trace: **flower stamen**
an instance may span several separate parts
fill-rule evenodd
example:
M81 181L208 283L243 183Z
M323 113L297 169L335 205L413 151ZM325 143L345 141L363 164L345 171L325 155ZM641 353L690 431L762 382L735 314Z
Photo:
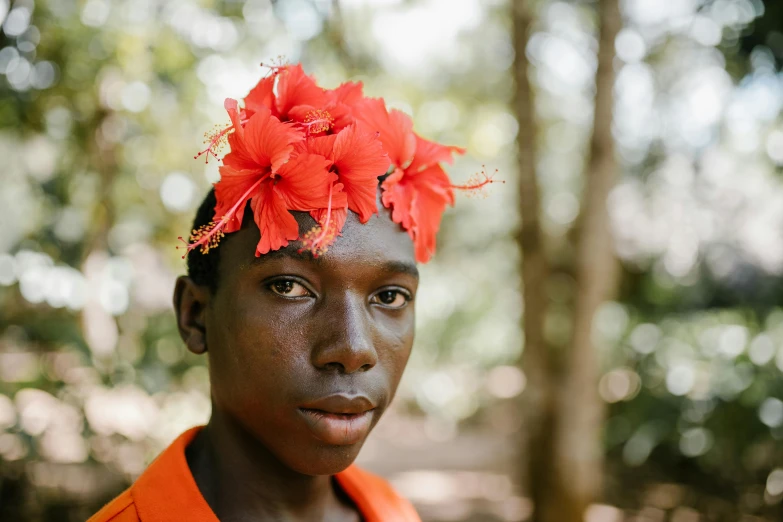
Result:
M266 178L266 175L253 184L237 201L221 219L218 223L211 222L192 231L187 242L181 235L177 238L187 246L177 246L176 249L186 248L186 252L182 257L183 260L189 252L199 246L202 254L206 254L212 249L217 247L220 241L225 235L223 230L243 202L247 201L250 195Z
M196 229L192 230L189 241L185 241L183 237L179 235L178 239L187 245L188 250L192 249L191 244L194 248L196 244L201 244L201 253L206 254L212 249L217 247L220 241L225 235L221 229L217 229L217 225L214 221L210 221L207 225L203 225Z
M465 191L469 197L477 196L486 197L485 187L494 183L505 183L505 180L497 180L493 179L498 172L498 168L491 174L487 174L485 166L482 164L482 170L471 177L466 184L460 185L451 185L451 188L457 190Z
M329 131L332 127L334 119L328 111L319 109L317 109L307 113L304 120L300 125L304 126L308 135L313 135Z
M271 60L270 63L261 62L260 66L270 69L270 73L273 75L277 75L281 70L288 66L287 61L283 55L278 55L275 59Z
M328 252L328 248L334 241L338 233L336 222L332 220L332 206L333 182L329 188L329 197L326 218L323 226L317 224L307 232L301 240L303 246L299 251L309 250L315 258Z
M204 134L205 138L204 143L207 144L207 148L199 152L193 159L197 159L206 153L206 159L205 163L207 163L210 156L216 157L214 158L219 160L217 153L220 148L227 143L227 136L229 132L233 130L233 124L221 129L217 124L214 129Z

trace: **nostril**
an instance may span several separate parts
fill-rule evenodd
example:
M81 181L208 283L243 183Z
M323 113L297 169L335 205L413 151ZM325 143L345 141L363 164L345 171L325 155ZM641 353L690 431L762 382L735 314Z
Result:
M345 372L345 368L344 367L341 363L337 362L330 362L323 365L323 369L330 371L335 371L339 373L343 373Z
M324 371L330 372L334 372L342 374L358 372L364 372L368 371L376 365L373 363L365 363L358 367L354 366L348 367L342 363L338 362L329 362L320 366Z

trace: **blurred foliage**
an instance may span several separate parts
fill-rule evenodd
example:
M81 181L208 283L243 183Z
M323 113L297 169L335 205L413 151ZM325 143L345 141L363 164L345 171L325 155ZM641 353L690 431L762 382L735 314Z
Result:
M208 376L204 361L183 349L170 310L172 280L184 269L175 246L218 168L192 159L210 125L224 123L223 97L242 97L264 72L258 65L281 56L303 63L328 88L349 77L365 81L365 91L415 115L417 130L429 138L469 147L470 154L451 169L453 179L466 179L485 162L509 182L486 200L461 200L446 217L435 262L424 267L416 348L397 399L403 414L424 420L424 438L446 448L477 432L480 444L491 447L518 429L511 403L524 387L524 376L513 366L521 351L518 255L512 239L519 218L515 215L514 142L517 126L507 106L514 88L508 68L513 58L504 1L228 1L0 0L0 156L5 160L0 175L0 510L2 520L83 520L127 484L180 431L209 417ZM615 131L624 174L609 203L624 269L621 299L604 307L595 321L606 369L598 388L611 405L606 430L608 468L607 503L660 520L667 511L689 516L686 505L714 520L780 519L783 496L783 414L782 203L783 14L779 2L752 0L626 1L626 27L618 39L617 121ZM568 267L569 230L576 215L589 127L596 41L592 3L542 0L529 54L535 69L545 227L553 257ZM553 305L546 329L554 344L565 338L573 285L566 267L548 283ZM519 500L509 490L481 520L519 520L525 515ZM423 506L455 503L464 489L432 499L420 481L406 491Z

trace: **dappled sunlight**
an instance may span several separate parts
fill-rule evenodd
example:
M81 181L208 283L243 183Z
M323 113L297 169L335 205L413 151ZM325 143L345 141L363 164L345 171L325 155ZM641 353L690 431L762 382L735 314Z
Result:
M275 63L300 61L329 88L347 78L364 82L364 93L416 117L416 132L430 139L468 148L449 171L454 184L466 184L477 173L499 171L488 198L463 198L445 213L434 261L420 267L415 348L392 407L364 447L358 462L390 479L428 521L528 521L533 508L518 471L528 457L518 448L525 429L520 404L540 377L522 368L524 307L520 272L517 145L528 133L515 118L514 49L508 21L509 0L214 1L0 0L0 186L0 458L2 478L28 483L30 504L66 506L80 520L135 478L184 429L208 421L211 405L207 359L186 351L170 310L175 277L186 269L176 248L205 192L218 178L219 161L192 160L207 134L230 124L222 105L226 97L241 98ZM783 367L783 309L779 298L783 273L783 75L783 33L779 27L750 43L768 4L759 0L622 1L624 25L616 39L613 136L621 173L607 201L615 252L622 264L621 293L601 306L591 325L600 365L594 389L605 406L606 496L585 513L586 522L662 521L693 522L728 511L744 522L772 521L783 504L783 398L779 385ZM541 226L555 271L546 282L545 342L558 351L569 343L575 296L574 233L582 225L584 177L592 132L598 43L593 3L541 1L526 50L535 97Z

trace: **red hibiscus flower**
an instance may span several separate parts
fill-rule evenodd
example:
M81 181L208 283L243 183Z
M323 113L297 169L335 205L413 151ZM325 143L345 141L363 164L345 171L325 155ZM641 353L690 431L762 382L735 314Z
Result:
M272 73L260 81L244 99L243 107L230 98L224 103L232 124L207 137L208 148L200 153L217 157L215 149L226 140L231 148L220 169L221 179L215 186L217 202L214 222L192 233L188 250L200 246L203 253L214 247L223 235L240 229L248 200L261 235L255 255L278 249L297 239L315 255L323 253L341 232L350 209L365 223L377 211L376 198L379 177L394 168L381 185L383 206L391 208L393 221L402 225L413 239L417 261L426 262L434 254L437 233L445 206L454 204L454 190L478 191L494 180L483 171L465 185L453 185L441 166L443 162L451 163L453 155L465 153L461 148L441 145L424 139L414 133L412 119L399 110L387 110L383 100L363 97L361 83L347 82L334 89L323 89L297 65L272 67ZM309 212L318 224L301 238L292 211Z
M354 106L363 100L362 87L361 82L345 82L335 89L326 91L326 101L322 107L302 104L292 109L290 113L292 120L298 122L306 128L309 135L337 134L355 121L354 112Z
M205 154L208 162L210 156L217 158L216 150L230 131L244 125L255 113L266 109L270 111L273 116L283 122L296 121L304 123L312 111L325 105L329 98L325 90L318 86L313 78L305 74L300 64L272 68L272 74L260 80L244 99L244 108L234 107L238 116L232 119L232 124L207 136L207 147L198 153L195 158ZM275 95L275 85L277 85L277 95ZM298 107L304 105L304 110ZM318 125L322 125L319 120Z
M319 209L311 213L321 227L323 236L319 242L307 244L311 248L324 249L341 230L346 218L348 209L357 213L362 224L367 222L373 213L377 212L376 195L379 177L389 170L390 161L375 133L370 133L351 124L337 134L309 138L298 144L295 150L301 153L311 153L325 157L329 162L328 170L336 175L341 189L347 197L346 203L342 205L333 203L330 207ZM321 236L316 235L315 240Z
M412 121L409 116L397 110L387 111L383 100L367 99L356 110L356 117L365 128L379 132L379 138L396 169L383 183L382 203L388 208L392 208L392 221L399 223L407 230L414 242L416 258L421 263L428 261L434 252L436 244L435 239L445 207L454 203L453 185L439 163L444 161L451 163L453 153L463 154L465 149L440 145L421 138L412 131Z
M333 129L334 118L330 110L341 116L348 111L340 104L343 100L332 93L318 86L313 78L305 74L300 64L275 68L273 74L261 80L244 100L245 106L241 116L251 115L262 107L266 107L283 122L295 122L309 135L317 135ZM338 122L342 125L335 132L345 126L342 119ZM277 81L277 96L273 91ZM358 91L361 95L361 86Z
M256 224L262 233L256 251L257 256L280 248L299 237L297 222L289 211L310 211L334 205L347 205L347 196L341 193L329 194L338 177L327 170L331 162L322 156L305 152L293 155L294 144L304 138L301 133L273 116L268 108L260 107L242 126L236 100L227 99L225 104L233 123L233 132L227 137L232 151L224 157L224 166L220 167L221 180L215 185L216 203L214 225L200 231L194 231L188 251L200 245L203 253L214 247L223 235L240 229L247 201L250 200Z
M404 169L409 165L413 157L416 146L415 136L412 129L413 123L410 117L404 113L395 109L388 111L382 99L366 98L356 105L355 110L356 119L362 126L370 131L379 133L379 138L393 165Z
M248 94L243 100L244 104L243 117L248 118L263 108L269 109L274 115L276 111L275 96L273 90L277 76L276 72L266 77L261 79L252 90Z
M210 156L217 158L216 151L223 142L226 135L237 126L244 126L248 119L260 110L267 109L282 122L294 122L309 136L337 133L354 122L353 105L363 99L361 83L347 82L332 90L326 90L318 86L313 78L305 74L300 64L286 66L272 67L273 71L269 76L262 78L243 100L244 107L236 109L238 117L232 124L207 135L207 147L198 153L195 158L205 154L208 162ZM277 96L274 92L277 84Z
M268 107L273 115L284 121L296 122L307 131L308 136L321 135L325 133L337 133L354 122L353 106L363 99L361 82L345 82L335 89L326 90L317 86L314 79L304 73L301 65L286 66L275 69L273 74L261 80L244 100L245 107L242 113L242 120L251 115L260 107ZM273 92L277 80L277 97Z
M334 119L333 126L333 132L339 132L349 125L355 122L354 112L354 108L360 101L364 99L363 92L363 86L361 82L345 82L335 89L327 91L328 102L326 108Z
M447 205L454 205L453 187L447 175L438 162L443 157L445 148L416 136L417 148L415 156L407 169L397 168L383 183L382 201L385 207L392 209L392 219L403 226L409 233L414 242L416 258L418 262L427 262L434 253L436 245L436 235L439 228L442 215ZM451 163L451 152L447 152L446 160Z
M313 78L305 74L301 64L273 68L271 75L261 80L244 99L245 111L249 117L262 107L268 108L274 116L284 122L292 120L290 112L298 106L305 106L318 109L323 107L327 101L327 95L325 90L317 85ZM274 93L275 82L277 82L277 94Z

